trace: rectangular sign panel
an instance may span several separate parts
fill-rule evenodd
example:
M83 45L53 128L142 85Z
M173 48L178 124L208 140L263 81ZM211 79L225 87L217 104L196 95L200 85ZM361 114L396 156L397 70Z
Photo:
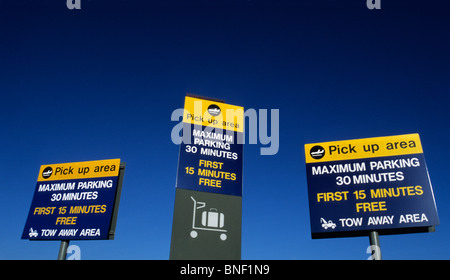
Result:
M110 231L112 224L112 220L116 202L116 197L119 179L120 159L82 162L42 165L40 169L34 195L21 239L40 240L65 240L88 239L111 239L114 233Z
M188 133L188 136L184 135L184 140L180 147L180 151L176 187L178 188L209 192L221 194L242 196L242 163L243 145L241 140L243 136L243 107L236 106L223 103L200 99L187 96L185 100L185 109L183 117L184 133Z
M381 234L389 234L428 231L430 227L438 225L439 221L432 188L421 145L419 134L402 135L310 144L305 144L305 152L312 237L317 238L366 235L371 231L377 231Z

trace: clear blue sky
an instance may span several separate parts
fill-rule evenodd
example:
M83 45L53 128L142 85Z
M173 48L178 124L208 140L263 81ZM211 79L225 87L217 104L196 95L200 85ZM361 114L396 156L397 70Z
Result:
M20 239L32 199L40 164L120 158L127 163L115 241L72 241L81 248L82 259L168 259L169 255L176 176L179 147L171 142L170 132L177 123L170 120L172 111L183 106L185 92L224 99L229 103L256 109L280 109L280 149L275 156L260 156L259 145L244 145L242 259L367 259L368 237L311 240L310 234L305 165L303 145L307 143L413 133L419 132L433 186L441 224L435 233L381 236L381 248L384 259L450 259L449 178L450 63L450 22L448 1L382 1L382 10L368 10L364 0L344 1L325 0L315 1L290 0L267 1L221 0L110 1L102 0L81 0L82 10L67 10L65 0L28 1L4 0L0 2L0 106L1 133L0 142L0 259L56 259L59 246L57 241L32 242Z

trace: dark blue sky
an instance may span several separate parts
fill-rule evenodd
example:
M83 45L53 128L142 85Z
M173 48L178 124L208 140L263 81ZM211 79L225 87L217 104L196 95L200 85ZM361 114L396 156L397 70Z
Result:
M177 164L179 147L171 142L170 132L177 123L170 120L172 110L182 107L187 92L224 99L229 103L255 109L280 109L280 149L275 156L260 156L259 145L244 145L242 259L365 259L368 238L311 240L303 145L307 143L413 133L420 134L434 190L441 223L435 233L381 236L383 258L389 259L449 259L449 209L446 204L448 197L448 143L450 55L450 4L446 1L382 1L382 10L368 10L364 0L342 1L329 0L313 1L176 0L160 1L110 1L82 0L82 10L68 10L64 1L1 1L0 6L0 117L2 125L0 176L0 259L55 259L59 242L29 242L20 239L31 201L40 164L121 158L127 165L115 241L72 242L81 247L83 259L167 259L169 254Z

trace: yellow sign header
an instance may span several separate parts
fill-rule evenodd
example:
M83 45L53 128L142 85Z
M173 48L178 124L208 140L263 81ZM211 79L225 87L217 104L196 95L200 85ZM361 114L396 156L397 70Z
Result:
M308 144L304 144L306 163L310 163L332 161L346 160L379 157L401 155L423 153L422 146L420 141L419 134L410 134L393 136L369 138L339 141L318 143Z
M229 130L233 130L239 132L243 132L244 120L244 111L243 107L223 103L219 102L186 96L183 117L183 122L224 129Z
M109 160L90 161L56 164L42 165L39 172L38 181L47 181L62 180L81 179L90 178L109 177L118 176L119 172L120 163L120 159L111 159Z

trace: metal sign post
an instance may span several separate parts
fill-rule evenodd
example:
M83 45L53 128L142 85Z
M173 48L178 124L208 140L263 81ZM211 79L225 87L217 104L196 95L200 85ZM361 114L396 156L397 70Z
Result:
M377 231L371 231L369 234L370 245L370 249L372 256L372 260L382 260L381 253L379 237L379 235Z
M67 252L67 251L69 244L70 240L61 240L60 248L59 251L57 260L66 260Z

